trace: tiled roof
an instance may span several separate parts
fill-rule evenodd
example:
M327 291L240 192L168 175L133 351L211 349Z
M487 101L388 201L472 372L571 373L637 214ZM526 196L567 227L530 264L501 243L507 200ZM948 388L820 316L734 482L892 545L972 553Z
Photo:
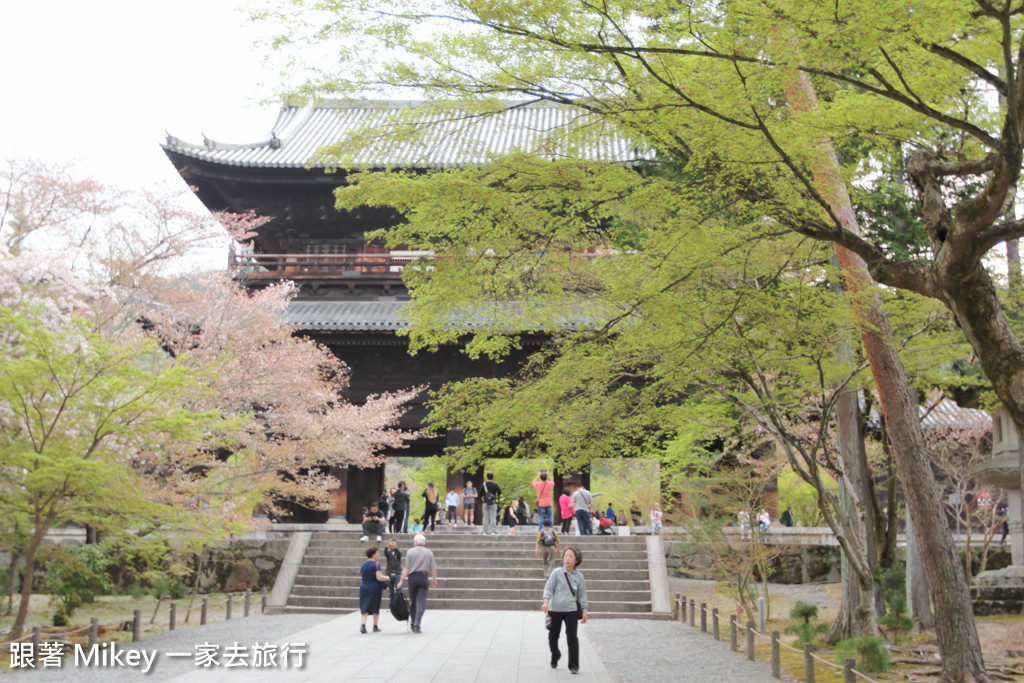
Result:
M959 407L952 399L944 398L922 418L922 426L927 429L933 428L970 427L986 430L991 428L992 422L991 414L983 410ZM919 406L919 412L924 415L926 408Z
M368 331L392 332L409 327L409 323L402 309L409 303L404 301L292 301L287 307L285 319L299 331ZM521 332L539 331L545 327L542 321L546 319L555 327L563 330L589 327L600 323L602 318L596 314L571 311L551 317L538 310L534 316L522 309L520 304L510 304L516 308L512 316L518 319L534 321L536 329L527 329L527 325L522 326ZM451 315L451 326L469 331L490 326L496 319L482 308L478 310L465 310Z
M229 144L207 139L201 144L193 144L170 135L163 146L165 150L193 158L231 166L282 168L304 168L320 147L359 137L358 150L352 154L352 168L451 168L485 163L494 155L520 151L614 163L633 163L654 157L650 150L638 151L632 142L578 109L549 103L521 104L492 115L472 117L461 111L440 112L422 107L423 103L407 101L325 102L309 108L284 107L266 140L249 144ZM403 143L380 139L379 132L397 126L416 128L420 132ZM586 135L574 135L571 144L566 133L571 129L584 130Z
M394 301L291 301L288 306L285 316L288 322L301 331L380 331L391 332L408 327L408 322L400 316L399 310L408 302Z

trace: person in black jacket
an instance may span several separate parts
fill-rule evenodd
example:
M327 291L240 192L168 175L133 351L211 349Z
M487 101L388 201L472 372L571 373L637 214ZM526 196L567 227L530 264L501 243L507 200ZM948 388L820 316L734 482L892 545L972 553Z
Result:
M394 510L392 519L397 532L406 533L407 531L408 514L410 502L410 495L403 480L398 483L398 490L395 491L393 504Z
M497 535L497 523L498 501L501 494L501 489L499 485L493 481L494 477L493 471L486 474L486 481L483 488L483 503L484 517L483 534L492 534Z

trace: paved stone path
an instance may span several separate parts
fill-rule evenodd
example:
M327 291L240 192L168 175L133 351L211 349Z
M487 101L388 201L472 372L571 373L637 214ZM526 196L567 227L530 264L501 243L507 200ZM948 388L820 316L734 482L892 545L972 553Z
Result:
M428 609L423 622L424 634L413 634L386 613L381 616L382 633L359 634L359 616L289 615L252 617L165 633L123 647L158 651L154 669L145 675L137 668L77 667L68 659L62 667L15 674L11 680L87 683L105 681L155 681L227 683L348 681L355 682L519 683L552 682L648 683L683 680L764 683L771 681L766 663L752 663L728 651L728 646L678 623L619 619L595 620L581 627L581 664L579 676L568 673L563 635L563 657L557 670L551 670L541 612L503 611L432 611ZM302 644L306 647L304 668L199 668L192 657L168 658L167 652L194 652L203 642L220 646L221 653L234 644L251 648L253 643Z

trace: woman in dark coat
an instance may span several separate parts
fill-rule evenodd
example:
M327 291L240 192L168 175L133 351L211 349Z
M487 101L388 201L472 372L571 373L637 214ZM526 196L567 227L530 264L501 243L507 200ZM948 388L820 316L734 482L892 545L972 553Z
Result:
M359 591L361 622L360 633L367 633L366 624L368 615L373 614L373 632L380 632L381 630L378 625L382 591L381 582L387 582L389 577L382 572L378 559L379 549L375 546L370 546L365 550L367 559L362 563L360 572L361 580Z

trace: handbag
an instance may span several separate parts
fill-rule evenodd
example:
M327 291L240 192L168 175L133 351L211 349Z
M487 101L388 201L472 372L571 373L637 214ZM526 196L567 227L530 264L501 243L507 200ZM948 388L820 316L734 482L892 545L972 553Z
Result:
M566 581L575 600L576 604L576 614L578 619L581 619L583 614L583 609L579 601L577 594L573 588L572 584L569 580L567 571L563 571L563 575Z

